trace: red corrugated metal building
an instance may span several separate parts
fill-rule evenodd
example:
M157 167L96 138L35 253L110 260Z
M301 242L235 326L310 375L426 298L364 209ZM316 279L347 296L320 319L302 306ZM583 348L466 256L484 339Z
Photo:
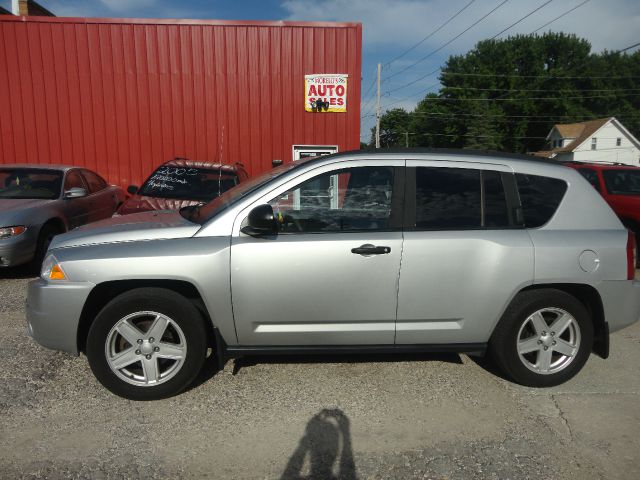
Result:
M356 23L337 23L171 20L92 19L0 16L0 162L61 163L85 166L99 172L111 182L123 185L138 184L159 164L174 157L243 163L251 175L271 168L274 160L290 161L313 152L359 149L360 123L361 25ZM346 112L306 112L305 75L347 74Z

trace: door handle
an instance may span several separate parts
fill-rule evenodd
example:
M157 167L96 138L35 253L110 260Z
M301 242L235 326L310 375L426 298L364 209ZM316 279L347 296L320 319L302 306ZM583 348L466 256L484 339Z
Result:
M391 248L386 246L377 246L370 244L365 244L361 246L351 249L351 252L355 254L366 255L371 255L388 254L391 252Z

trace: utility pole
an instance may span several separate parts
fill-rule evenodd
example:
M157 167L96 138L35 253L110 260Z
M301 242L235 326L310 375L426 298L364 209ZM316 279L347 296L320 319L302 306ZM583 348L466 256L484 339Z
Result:
M376 120L376 149L380 149L380 131L381 109L380 103L381 91L381 70L382 68L381 63L378 63L377 74L377 97Z
M409 146L409 141L408 136L409 138L409 132L404 132L405 138L405 145L407 149Z

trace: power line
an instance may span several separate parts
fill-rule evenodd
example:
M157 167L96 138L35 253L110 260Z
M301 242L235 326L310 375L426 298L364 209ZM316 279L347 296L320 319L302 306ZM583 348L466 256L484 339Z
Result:
M390 66L394 62L405 56L408 53L412 51L431 37L438 32L459 15L471 5L476 1L472 0L463 7L463 8L459 10L452 16L442 24L435 30L430 33L408 49L406 50L383 65L383 68Z
M469 90L486 91L490 91L525 92L548 92L550 89L517 89L495 88L462 87L448 87L446 86L442 89L449 90ZM555 92L602 92L609 92L632 91L640 91L640 88L620 89L615 88L613 89L582 89L579 88L575 89L554 89Z
M558 16L551 20L532 32L532 34L537 32L542 29L551 24L575 10L589 2L591 0L586 0L581 3L567 11Z
M489 138L495 138L495 135L485 135L463 134L446 134L426 132L427 133L414 133L408 132L409 135L432 136L458 137L466 137ZM536 136L513 136L509 135L508 137L512 139L546 139L546 137Z
M611 53L621 53L634 48L640 46L640 42L639 42L632 45L622 49L616 51Z
M401 74L420 63L427 59L447 46L457 39L472 28L478 24L509 1L510 0L503 0L500 4L495 7L490 11L472 24L464 30L442 45L425 56L419 59L413 63L399 71L384 78L383 80L385 81L396 76ZM415 81L405 85L403 88L419 81L421 78Z
M409 115L427 116L460 117L488 117L511 118L523 118L527 119L536 118L542 118L549 119L556 118L575 119L574 122L579 123L579 122L606 118L602 116L585 118L587 117L576 115L563 115L559 114L541 115L509 115L482 113L471 113L449 112L405 112ZM629 118L635 114L629 113L622 113L620 114L607 115L606 117L622 117ZM640 114L636 115L640 118Z
M488 77L511 78L530 78L553 79L635 79L640 78L640 76L567 76L545 75L530 75L508 74L471 73L453 72L447 72L443 71L442 75L468 76L473 77ZM614 53L619 53L640 45L639 43L621 50L611 52Z
M498 121L503 120L516 121L512 119L526 120L529 123L538 123L542 124L557 123L581 123L593 120L598 120L604 118L603 116L593 117L576 116L574 117L559 115L538 116L516 115L482 114L447 113L429 112L404 112L413 117L424 117L436 119L453 119L461 117L481 117L487 120L494 120ZM609 115L619 119L636 120L640 120L640 116L635 116L632 114L618 114L614 115ZM539 119L544 117L546 120ZM367 117L374 117L372 115Z
M425 97L422 101L485 101L489 102L498 101L512 101L535 100L554 100L577 99L587 99L602 98L617 97L640 96L640 93L624 93L622 94L598 95L576 96L565 96L543 97L525 97L503 98L482 98L484 97L476 98L454 97Z
M547 5L553 1L554 0L547 0L546 2L527 14L512 24L507 27L497 34L490 38L492 40L499 36L524 20Z

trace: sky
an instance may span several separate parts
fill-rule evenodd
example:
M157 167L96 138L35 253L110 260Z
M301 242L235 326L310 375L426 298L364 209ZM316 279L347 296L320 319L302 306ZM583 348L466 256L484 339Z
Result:
M398 73L384 82L381 88L383 109L401 107L410 110L429 92L438 90L438 69L449 56L467 52L480 40L493 37L525 16L531 14L496 38L505 38L510 35L531 33L571 9L577 8L541 29L538 33L549 31L573 33L590 41L593 51L616 50L640 42L640 0L497 0L39 0L40 4L59 16L121 17L140 18L187 18L202 19L333 21L355 21L363 24L362 106L362 141L368 141L374 120L376 66L379 62L384 65L382 78ZM11 0L0 0L0 5L10 10ZM424 58L420 62L403 71L407 67ZM445 26L438 29L453 16Z

